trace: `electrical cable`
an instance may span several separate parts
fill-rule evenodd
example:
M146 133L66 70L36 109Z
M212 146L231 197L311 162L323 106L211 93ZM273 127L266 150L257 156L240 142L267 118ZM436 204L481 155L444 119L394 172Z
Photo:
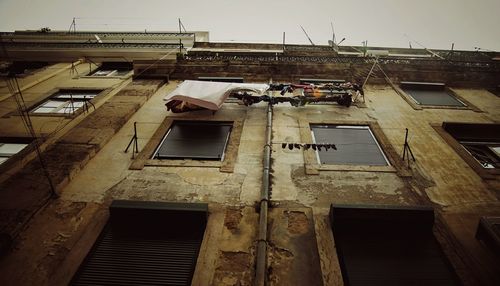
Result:
M28 111L26 105L17 77L13 72L10 76L13 76L7 81L8 85L9 91L14 97L17 106L18 112L21 117L24 126L33 140L34 145L36 153L38 158L45 177L47 178L50 187L51 197L57 198L58 196L47 168L44 161L40 147L40 143L37 137ZM3 40L0 34L0 40L5 57L11 62L11 60L6 48Z

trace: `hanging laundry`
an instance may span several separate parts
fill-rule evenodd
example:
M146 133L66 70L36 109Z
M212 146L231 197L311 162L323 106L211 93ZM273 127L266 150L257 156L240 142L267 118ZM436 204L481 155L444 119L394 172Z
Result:
M305 143L307 144L297 143L288 143L285 142L281 143L281 145L283 149L287 148L287 146L289 150L297 149L301 149L308 150L311 148L314 150L323 151L322 149L324 148L324 151L327 151L330 149L337 150L335 144L323 143L313 144Z
M202 109L217 110L221 107L223 103L230 94L239 91L250 91L255 93L261 95L269 89L269 85L264 84L234 83L186 80L182 83L173 91L163 98L166 101L167 109L173 112L183 112Z

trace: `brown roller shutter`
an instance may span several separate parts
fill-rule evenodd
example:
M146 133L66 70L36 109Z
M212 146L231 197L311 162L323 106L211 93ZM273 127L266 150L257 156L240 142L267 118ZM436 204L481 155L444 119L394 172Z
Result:
M335 144L337 150L322 150L318 151L319 158L322 164L366 165L384 166L388 164L381 150L371 132L368 126L348 126L326 125L311 125L316 143L330 143Z
M466 105L447 92L444 84L432 83L405 82L401 83L401 88L413 98L417 103L422 105L441 106L455 106L462 107Z
M432 232L432 228L434 216L432 209L423 207L400 207L376 206L368 207L332 205L331 210L332 227L345 286L372 285L440 285L459 285L459 281L443 253Z
M232 123L222 122L185 121L184 121L176 121L172 126L156 152L155 158L162 159L191 159L214 160L221 160L223 156L229 137L230 132L232 127Z
M72 285L190 285L206 225L207 204L192 204L122 201L114 201L110 209L111 215L108 223L71 282Z

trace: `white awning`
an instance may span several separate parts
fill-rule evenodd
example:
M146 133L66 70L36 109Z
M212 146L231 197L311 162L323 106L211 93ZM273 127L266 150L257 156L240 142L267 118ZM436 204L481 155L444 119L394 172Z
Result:
M218 110L229 95L234 92L241 91L249 91L262 95L265 91L269 89L269 85L265 84L239 83L213 82L204 81L186 80L180 84L177 88L165 97L164 100L168 102L175 100L181 101L211 110Z

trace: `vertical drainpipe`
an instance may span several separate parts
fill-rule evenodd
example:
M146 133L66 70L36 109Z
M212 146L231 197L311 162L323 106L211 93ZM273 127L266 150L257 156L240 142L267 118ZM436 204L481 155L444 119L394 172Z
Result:
M267 108L266 142L264 149L264 157L263 180L260 198L260 207L259 228L257 249L256 262L256 268L254 284L256 286L263 286L266 284L267 262L267 223L270 183L270 172L271 150L272 128L272 119L273 115L272 102L270 101Z

